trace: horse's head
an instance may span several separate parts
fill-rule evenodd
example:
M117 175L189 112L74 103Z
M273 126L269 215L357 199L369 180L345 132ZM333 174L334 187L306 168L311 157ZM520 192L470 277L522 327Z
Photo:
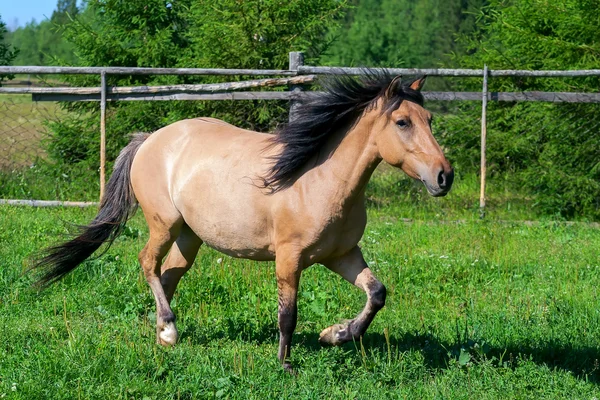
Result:
M425 78L417 79L409 85L402 87L400 77L396 77L379 100L376 107L384 118L379 118L375 133L375 139L381 158L391 165L400 168L408 175L423 182L429 193L434 196L443 196L448 193L452 185L454 177L454 172L433 135L431 129L432 114L421 106L422 100L419 92L424 84Z

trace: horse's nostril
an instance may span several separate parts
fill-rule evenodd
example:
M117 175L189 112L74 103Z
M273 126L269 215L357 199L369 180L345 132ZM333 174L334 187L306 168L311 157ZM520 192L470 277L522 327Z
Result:
M440 188L444 188L446 185L446 176L443 170L438 174L437 182Z

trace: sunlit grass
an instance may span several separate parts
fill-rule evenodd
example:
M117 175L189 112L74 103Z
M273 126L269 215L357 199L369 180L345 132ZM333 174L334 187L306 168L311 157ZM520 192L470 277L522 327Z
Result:
M0 394L13 398L310 398L598 398L600 347L600 315L598 307L600 229L584 224L570 225L548 222L531 225L473 220L456 223L439 223L432 219L403 222L371 208L370 221L361 244L369 264L388 289L388 300L361 343L351 343L339 348L321 348L317 341L320 329L356 314L364 304L364 294L319 265L303 273L293 360L299 372L297 377L286 376L277 363L276 287L273 264L232 259L204 247L193 269L184 277L173 302L182 341L172 350L154 344L154 301L137 264L137 253L146 241L146 227L140 213L132 220L127 231L103 258L87 262L64 280L41 294L30 288L31 276L22 274L27 258L44 246L59 241L74 223L86 223L95 210L14 208L0 207L0 360Z

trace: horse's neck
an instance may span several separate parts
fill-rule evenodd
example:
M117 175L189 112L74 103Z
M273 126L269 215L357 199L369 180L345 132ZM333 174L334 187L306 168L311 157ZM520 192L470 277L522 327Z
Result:
M366 117L361 119L345 133L341 131L339 139L334 138L328 143L329 149L324 153L331 155L315 169L318 173L312 175L319 181L316 186L321 186L321 194L328 193L331 197L330 201L336 204L350 204L357 200L362 201L362 196L365 188L374 170L381 161L375 142L371 136L372 124L371 118Z

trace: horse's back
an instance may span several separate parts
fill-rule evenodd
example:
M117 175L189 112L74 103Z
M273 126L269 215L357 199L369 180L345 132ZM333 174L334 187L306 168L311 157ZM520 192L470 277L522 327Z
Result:
M206 168L212 171L222 171L228 175L251 172L248 168L261 172L267 169L264 150L268 145L269 135L242 129L222 121L211 118L199 118L179 121L160 129L153 133L139 149L132 168L132 174L147 175L144 171L153 170L152 176L159 169L163 170L164 174L173 175L169 178L175 178L184 176L191 171Z

